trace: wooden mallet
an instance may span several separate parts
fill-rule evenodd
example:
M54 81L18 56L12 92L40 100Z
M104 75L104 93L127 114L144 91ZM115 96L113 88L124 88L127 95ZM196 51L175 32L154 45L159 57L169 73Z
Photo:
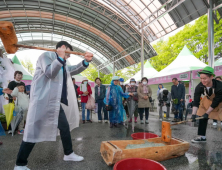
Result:
M18 43L18 39L17 39L16 35L12 22L6 21L0 21L0 37L1 39L5 49L8 54L12 54L16 53L19 47L27 48L32 49L43 50L56 52L58 50L54 49L46 48L41 47L29 46L17 44ZM84 56L85 54L86 53L82 53L73 51L65 51L65 53L73 54L77 55L81 55Z
M190 122L191 120L191 119L189 120L182 121L172 124L169 123L171 122L162 121L162 141L166 142L170 142L172 137L171 125L172 126L180 124L187 122ZM201 119L203 119L203 117L200 117L196 118L196 120Z

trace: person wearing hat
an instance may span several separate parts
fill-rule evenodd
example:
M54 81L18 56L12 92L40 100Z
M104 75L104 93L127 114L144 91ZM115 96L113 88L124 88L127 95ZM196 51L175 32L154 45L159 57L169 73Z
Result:
M119 84L121 87L124 93L126 92L127 85L124 85L124 79L122 78L119 79ZM123 98L123 103L126 114L128 115L128 111L129 113L128 108L126 102L126 98Z
M105 96L104 102L106 105L107 110L109 111L110 127L110 128L117 127L118 127L118 124L122 124L127 119L126 117L126 113L123 107L122 100L122 98L129 98L130 94L132 97L133 93L124 93L122 89L119 85L119 81L120 81L118 76L114 76L112 79L110 87L109 85L106 92L106 98Z
M129 115L129 119L130 117L129 123L133 122L132 121L132 117L134 113L134 119L135 123L137 123L137 119L138 113L136 112L138 105L138 96L137 91L138 87L136 85L136 80L133 78L130 79L130 84L128 88L126 89L126 93L133 93L133 96L130 96L127 100L127 104Z
M198 133L198 137L192 140L193 143L197 143L206 142L206 131L209 117L211 119L221 120L222 116L218 107L222 108L222 82L214 79L215 74L214 73L214 69L208 66L206 66L202 71L198 72L200 79L201 82L196 86L194 94L194 100L193 105L192 116L191 118L193 122L195 122L196 114L203 117L204 118L199 120ZM205 95L201 101L200 100L201 95Z
M81 95L81 100L82 116L82 122L84 125L86 121L85 120L85 107L88 100L88 98L92 93L92 91L90 85L88 83L88 79L85 77L82 78L82 82L81 84L78 88L77 90L79 95ZM90 110L87 109L87 122L93 123L92 122L92 120L90 120Z

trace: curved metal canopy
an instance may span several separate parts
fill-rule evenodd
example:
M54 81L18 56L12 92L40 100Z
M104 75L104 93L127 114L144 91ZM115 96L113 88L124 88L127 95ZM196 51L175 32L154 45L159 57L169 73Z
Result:
M90 0L80 0L76 1L60 0L47 0L49 1L41 0L24 0L20 1L14 0L4 0L0 2L0 20L5 20L13 22L20 43L23 44L31 39L26 40L23 33L29 33L30 37L38 33L42 34L47 33L51 34L51 47L54 41L59 41L55 38L55 34L69 38L71 43L75 39L91 47L100 53L109 61L113 61L113 56L116 56L115 60L131 52L126 50L140 46L141 35L138 29L131 23L123 17L105 5L96 1ZM116 69L121 69L136 63L140 62L140 50L117 61L115 65ZM147 40L145 40L145 60L156 55L156 53ZM106 73L111 72L111 70L105 68L101 70ZM42 40L44 40L45 36L41 36ZM100 65L98 61L94 64ZM33 43L35 43L33 38ZM101 59L100 63L102 63Z

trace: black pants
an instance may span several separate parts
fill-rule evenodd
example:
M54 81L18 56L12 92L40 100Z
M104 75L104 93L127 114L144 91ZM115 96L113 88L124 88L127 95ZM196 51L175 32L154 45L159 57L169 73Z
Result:
M206 132L208 121L208 119L200 119L199 122L198 131L198 135L202 136L206 136Z
M149 114L149 108L138 108L138 109L140 116L140 120L143 120L143 114L145 110L145 119L148 120Z
M58 121L58 129L60 130L60 134L63 146L65 156L70 154L73 152L72 147L72 143L70 131L69 125L64 111L60 105L60 109ZM31 143L22 141L19 152L17 156L16 165L19 166L26 166L28 162L27 160L35 144L36 143Z

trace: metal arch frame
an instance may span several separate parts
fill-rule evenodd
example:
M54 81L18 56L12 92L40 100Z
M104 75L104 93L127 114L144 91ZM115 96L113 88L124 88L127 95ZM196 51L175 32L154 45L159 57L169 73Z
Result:
M33 44L33 45L41 47L53 48L51 47L53 46L55 47L57 42L55 41L51 42L53 41L49 40L44 40L45 42L43 46L42 40L34 39L33 42L30 38L30 40L26 40L23 42L19 42L22 44L29 44L31 41ZM101 64L100 59L101 59L100 56L96 55L94 52L89 49L87 49L91 52L96 56L93 60L92 63L95 66ZM76 44L76 45L75 47L72 43L72 46L75 52L76 51L81 52L85 52L85 51L78 47L76 47L80 45L81 47L81 44ZM107 68L105 68L101 71L104 72L107 74L111 73L110 72ZM20 50L24 50L24 48L20 48ZM78 56L82 58L84 57L80 56ZM51 43L53 43L53 45L51 45Z
M114 14L105 16L110 20L112 19L111 17L115 16L116 18L115 21L117 25L121 28L121 27L128 31L130 36L127 37L126 37L125 41L127 41L133 37L131 37L132 35L138 42L138 39L134 37L133 35L137 34L137 38L139 36L137 29L135 29L132 25L130 28L130 23L126 20L120 16L119 17L115 12ZM42 11L40 5L42 2L39 0L38 1L38 6L39 6L38 10L40 13L40 24L42 28L42 20L41 13ZM120 19L125 22L127 21L129 23L125 24L118 24L117 21L118 23ZM106 9L109 7L105 7L107 8L103 10L103 12L104 17L107 10L113 12L109 9ZM121 29L117 30L116 34L115 32L113 38L118 34ZM23 3L23 11L24 9L26 13L26 9L24 3L23 1ZM56 19L54 18L55 14L55 10L53 10L53 19ZM107 25L111 22L107 23L103 30L104 32L107 26ZM53 31L54 33L54 29L55 21L53 21ZM127 60L123 60L124 62L124 64L128 64ZM95 2L90 0L88 4L88 6L91 2L95 3ZM65 31L66 27L66 25L65 23L63 30ZM153 49L152 50L153 52L151 56L156 54L155 53ZM53 3L54 8L52 9L55 9L55 0ZM153 48L152 47L148 45L147 47L149 48ZM74 3L81 3L81 1L76 2ZM100 5L97 7L101 8L101 5ZM96 10L98 8L94 8L95 12ZM27 22L29 23L28 19L27 17ZM67 16L69 13L70 12L67 12ZM115 20L112 20L112 24L113 22ZM30 31L30 27L29 29L30 34L31 33ZM43 32L42 34L42 39L43 37ZM6 1L5 4L7 5ZM68 3L71 4L71 2ZM97 18L93 19L96 20L96 19ZM134 30L134 32L131 31ZM102 48L105 49L105 48L106 47ZM104 4L103 7L105 6ZM117 15L118 17L116 17ZM30 24L28 25L30 26ZM135 58L134 56L133 58ZM69 9L70 11L70 8Z
M148 20L149 20L148 22L150 23L146 24L145 24L143 29L145 29L150 25L161 18L162 17L166 14L168 13L181 4L187 0L169 0L165 3L153 13L140 23L144 23ZM166 11L162 11L163 7L165 10ZM154 19L151 18L154 17Z
M197 16L200 16L206 13L207 13L207 8L209 8L209 6L206 0L195 0L195 4L194 5L194 1L190 0L192 5L194 9L194 12L192 11L188 12L187 7L186 7L183 2L180 8L177 7L175 8L170 12L168 12L169 16L172 18L173 24L170 24L165 20L168 24L169 25L162 30L168 30L164 32L167 33L167 34L176 29L186 24L188 22L184 20L190 17L189 22L195 18L192 18L194 13L197 14ZM125 5L128 4L124 1L126 0L102 0L104 3L111 4L122 13L123 13L125 18L130 20L134 25L138 25L138 29L139 28L139 24L142 24L138 21L143 21L142 17L140 16L141 10L138 14L130 5ZM144 33L145 38L145 42L147 38L150 42L151 42L163 36L161 33L163 31L160 31L155 34L152 31L149 27L147 27ZM186 14L186 15L181 16L177 10L182 8L183 9ZM170 1L168 0L158 0L160 3L162 8L166 2L168 2ZM204 7L200 9L197 8L197 7L197 1ZM148 10L150 9L146 7L149 6L149 3L148 5L144 5L145 7L143 10L145 10L145 8ZM175 2L178 1L178 2L181 0L170 0ZM132 15L128 15L129 11L133 14ZM140 3L144 3L142 2L144 1L140 0ZM174 26L177 28L172 28L172 26ZM158 19L155 21L159 22ZM116 4L118 3L122 5L120 5ZM182 25L180 24L182 21ZM153 1L149 2L152 3ZM134 1L135 3L137 2L135 1ZM173 12L173 14L170 13ZM177 19L178 17L179 19L179 20ZM176 21L175 19L176 16ZM195 16L196 19L196 15Z
M97 66L98 71L99 70L108 64L114 62L120 58L126 58L122 56L127 56L131 54L133 54L132 51L136 51L134 52L139 51L136 49L140 49L140 45L138 44L134 44L136 45L131 46L119 53L112 57L112 59L108 61Z

